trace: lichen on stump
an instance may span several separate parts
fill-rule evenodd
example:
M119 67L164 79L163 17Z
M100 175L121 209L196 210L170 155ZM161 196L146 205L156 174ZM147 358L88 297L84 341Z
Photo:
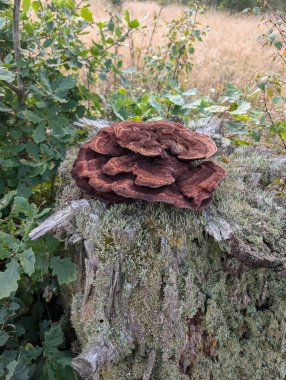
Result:
M30 235L33 239L51 230L67 244L66 254L71 255L78 268L78 280L64 289L64 298L78 339L77 356L72 363L81 376L97 380L271 380L284 380L286 375L285 352L286 330L286 267L286 229L285 210L277 204L271 186L273 179L286 174L286 157L275 157L270 151L251 148L239 148L229 155L228 164L221 162L229 174L215 193L213 205L202 211L180 209L162 204L139 202L108 205L91 197L82 200L82 194L69 174L77 153L77 148L71 153L60 169L62 184L58 198L59 210Z
M209 158L217 151L215 143L207 136L188 130L181 125L170 121L144 122L127 121L113 124L100 130L93 139L82 145L72 168L72 175L79 187L89 194L96 198L118 203L137 199L152 202L164 202L178 207L199 210L209 205L212 199L212 194L226 174L225 170L217 164L211 161L204 162L196 166L193 165L194 160Z

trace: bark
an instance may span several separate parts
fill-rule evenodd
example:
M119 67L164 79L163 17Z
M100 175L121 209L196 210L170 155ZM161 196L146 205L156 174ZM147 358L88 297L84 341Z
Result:
M285 209L282 201L277 202L271 186L272 180L286 171L286 157L275 157L270 151L245 148L228 154L229 164L224 163L229 176L217 191L213 205L201 212L177 209L169 206L140 202L110 206L92 199L86 199L75 186L69 175L75 151L70 153L60 170L62 185L58 198L59 209L29 235L34 239L51 232L66 242L66 254L71 255L78 268L78 280L64 289L65 298L72 323L76 331L81 350L73 361L73 366L83 378L118 380L165 380L284 379L286 375L285 354L286 328L286 289L285 268L286 262ZM218 123L211 123L214 127L207 125L207 132L216 136L221 151L229 153L232 149L218 133ZM98 129L102 124L95 121L92 126Z

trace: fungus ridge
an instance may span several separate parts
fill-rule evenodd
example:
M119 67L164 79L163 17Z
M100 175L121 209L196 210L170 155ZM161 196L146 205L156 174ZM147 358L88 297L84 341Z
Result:
M148 122L141 122L127 121L113 124L100 130L94 138L81 146L79 152L72 169L72 176L80 188L94 197L112 202L121 202L139 199L150 202L162 202L170 204L176 207L199 210L205 207L211 202L213 192L226 175L225 170L217 164L211 161L206 161L194 167L194 160L211 157L217 150L215 143L209 137L188 130L181 125L170 121Z

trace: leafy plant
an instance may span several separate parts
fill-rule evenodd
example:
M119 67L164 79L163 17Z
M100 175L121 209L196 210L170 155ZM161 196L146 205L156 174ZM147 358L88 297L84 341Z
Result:
M10 191L0 202L1 215L0 224L1 229L0 234L1 243L0 256L0 263L1 267L0 278L1 285L0 292L0 349L2 353L0 357L0 376L9 379L29 379L34 378L49 379L53 378L64 379L64 374L68 373L71 379L76 377L70 365L71 354L63 349L59 351L58 346L63 347L64 338L60 324L52 325L53 320L60 319L60 313L49 310L55 302L59 284L65 284L76 280L76 268L69 258L60 258L60 243L51 237L44 238L36 242L30 242L28 235L32 228L50 211L46 208L40 211L38 207L28 202L26 198L18 197L15 191ZM37 372L41 376L36 376Z
M8 5L0 11L0 32L3 48L0 55L0 111L1 115L0 150L1 155L0 164L0 195L5 193L7 189L17 189L19 195L30 196L34 187L42 183L47 183L53 193L53 184L57 169L64 157L67 147L83 136L84 131L76 129L72 123L78 118L89 112L101 112L102 100L99 95L90 91L90 86L96 84L99 79L105 80L107 73L112 72L121 75L122 63L112 51L113 47L123 42L131 30L139 26L139 21L131 19L127 11L124 21L117 15L111 17L109 21L95 23L91 12L84 1L79 8L74 1L57 0L52 2L47 2L24 0L20 11L20 0L15 0L13 11ZM86 32L88 26L98 27L99 37L97 42L93 41L92 46L87 48L81 38ZM11 43L13 35L13 53ZM86 79L82 76L86 73Z

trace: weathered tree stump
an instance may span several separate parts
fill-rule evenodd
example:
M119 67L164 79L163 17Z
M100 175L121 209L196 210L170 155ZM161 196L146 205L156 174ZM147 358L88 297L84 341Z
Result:
M275 178L286 174L286 157L276 157L268 149L240 148L228 155L227 163L217 157L229 174L215 194L214 204L201 212L179 209L165 205L139 202L109 206L96 200L86 198L75 185L70 175L71 166L78 148L69 153L60 170L62 184L58 199L58 210L29 235L34 239L51 231L66 243L66 254L71 255L78 268L78 280L62 291L82 350L73 361L73 366L83 378L118 380L169 380L192 379L199 380L286 379L286 220L283 202L277 202L270 185ZM204 130L211 135L215 129L222 150L227 153L231 150L219 133L219 124L210 123ZM103 124L94 121L95 129Z

